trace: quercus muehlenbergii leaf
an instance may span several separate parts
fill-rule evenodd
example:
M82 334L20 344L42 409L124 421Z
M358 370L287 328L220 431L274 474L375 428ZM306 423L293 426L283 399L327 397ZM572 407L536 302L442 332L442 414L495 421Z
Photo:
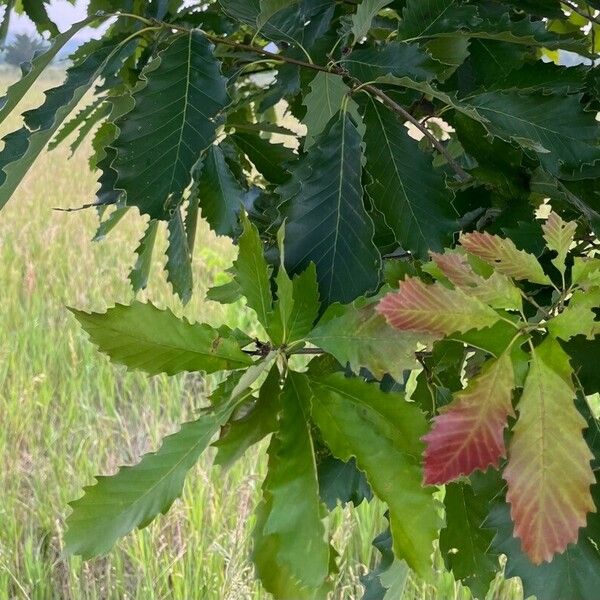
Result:
M157 220L151 220L135 252L137 258L135 263L129 274L129 279L135 293L146 288L148 282L148 278L151 266L153 251L157 235L159 223Z
M423 348L436 337L420 333L400 332L390 327L386 322L385 317L376 310L376 303L365 301L343 306L333 304L307 338L309 342L331 354L344 366L347 362L353 371L358 373L361 368L367 368L378 380L388 373L395 379L401 382L405 371L417 368L415 352Z
M574 257L573 267L571 275L573 284L584 289L600 285L600 258L584 257Z
M568 545L577 541L580 528L585 526L587 514L595 509L589 487L596 481L589 463L592 456L581 431L588 425L574 405L575 393L569 359L555 340L548 338L532 351L530 368L518 407L518 420L514 427L508 453L508 464L504 471L504 478L508 483L507 500L511 505L511 514L515 527L515 536L520 538L523 550L534 564L552 560L555 554L563 552Z
M494 271L487 279L475 272L469 262L467 256L457 251L447 251L443 254L430 253L433 262L445 278L455 286L468 294L473 296L494 308L513 309L520 309L522 305L521 293L508 277L500 273ZM429 265L425 265L423 269L439 279Z
M346 461L355 456L358 467L365 472L373 492L389 506L394 551L397 558L404 559L415 572L424 577L428 577L431 569L432 544L441 525L433 495L433 488L423 487L420 461L423 445L419 438L426 432L426 421L416 405L406 402L401 394L383 392L377 386L356 378L348 379L339 373L310 380L314 395L311 414L325 441L336 457Z
M546 221L542 226L544 234L544 238L549 249L557 253L556 257L551 260L554 265L563 275L566 268L565 260L571 245L573 243L577 225L575 222L564 222L559 215L555 211L551 212Z
M409 39L427 37L450 30L456 31L478 23L480 20L477 16L477 6L465 6L455 0L408 0L402 14L402 21L399 27L399 34L402 39Z
M432 334L447 335L458 332L465 333L472 329L480 329L493 326L500 318L497 312L476 298L458 289L452 290L440 283L426 284L418 278L409 278L399 283L398 291L389 293L379 302L378 310L392 327L405 331L420 332Z
M59 128L63 121L76 107L97 79L108 71L120 69L122 63L133 50L137 42L134 40L127 43L116 44L105 42L88 42L93 48L83 60L68 69L65 82L61 85L45 92L45 102L40 106L24 113L24 126L2 138L5 144L0 154L0 208L8 201L33 163Z
M600 288L595 288L590 290L577 290L569 300L568 306L559 314L548 322L547 326L550 333L555 337L567 341L572 338L579 335L584 335L590 340L600 333L600 321L596 321L596 315L594 311L600 308Z
M22 78L11 85L8 90L4 98L0 102L0 123L2 123L32 87L47 66L54 60L56 56L73 37L83 28L88 26L95 21L102 20L103 16L92 15L73 25L69 30L54 37L50 48L45 52L35 57L31 62L31 68L24 74Z
M237 258L232 267L235 282L239 285L242 295L246 297L247 305L254 310L260 322L266 329L269 325L273 309L270 282L270 276L271 270L264 257L262 243L257 228L249 220L246 214L242 212L242 221L243 231L238 243L239 250Z
M366 36L371 26L372 20L383 8L392 3L392 0L364 0L358 5L354 15L352 15L352 26L351 30L354 37L354 42L360 42L362 38Z
M366 188L374 206L385 216L385 222L393 232L396 240L404 249L409 250L424 259L429 249L441 249L457 228L456 212L452 205L452 198L445 185L443 174L433 168L431 156L421 151L417 142L409 136L404 123L379 102L371 98L367 102L365 116L366 132L365 136L367 164L366 169L372 180Z
M498 569L498 556L489 550L494 533L483 525L488 514L491 493L477 492L469 483L456 482L445 486L444 501L446 525L440 532L440 548L446 564L456 579L461 581L470 588L475 598L485 598L490 584Z
M516 280L525 280L543 285L550 285L551 281L545 273L535 256L517 248L512 240L487 233L475 232L462 235L460 239L461 246L468 252L490 264L495 270Z
M364 207L361 179L362 165L362 141L357 127L348 113L343 112L333 120L315 144L292 171L291 185L285 190L295 190L290 197L284 197L283 213L286 218L286 267L290 273L299 273L313 261L316 266L321 298L326 305L336 301L347 302L376 287L379 279L380 254L373 243L374 225Z
M456 394L453 401L442 409L442 413L435 417L432 429L422 440L427 444L424 457L425 484L444 484L477 470L485 470L490 466L497 467L500 461L506 454L504 439L504 431L513 412L511 400L515 385L511 354L507 352L500 357L489 361L483 368L479 375L471 380L467 388Z
M167 261L165 267L167 275L167 280L172 286L173 290L181 299L184 304L190 300L192 294L193 278L191 259L191 250L189 247L183 219L181 212L180 207L176 207L167 225L168 235L168 246L166 251Z
M117 154L112 166L118 172L117 188L126 191L128 205L138 207L140 211L158 219L169 219L169 209L178 204L184 191L191 181L191 171L202 151L208 148L214 140L216 127L215 119L230 100L218 61L213 56L212 45L199 30L188 33L175 36L170 44L148 65L143 74L146 81L134 95L135 105L118 123L121 132L114 144Z
M198 200L201 210L202 216L216 233L220 235L227 235L232 237L238 228L240 212L242 208L244 190L232 173L226 162L220 146L212 145L206 153L199 178L197 188Z
M281 410L278 429L273 436L268 452L269 456L268 471L262 487L263 499L257 510L257 521L254 533L254 545L253 558L264 587L277 598L314 599L326 597L326 582L329 572L329 545L325 537L325 529L322 522L322 507L319 496L314 450L310 427L306 417L309 407L311 392L306 375L290 371L281 394Z
M348 96L350 89L344 82L343 78L339 75L332 73L318 72L310 84L310 91L304 98L303 103L306 107L306 114L303 121L307 129L304 147L306 151L313 145L318 137L326 128L333 116L339 112L345 98L348 98L348 109L358 122L358 105Z
M230 420L223 428L219 440L212 444L218 449L213 464L227 468L243 455L247 449L277 429L277 416L279 412L280 376L277 367L272 367L260 390L258 398L242 417Z
M85 496L69 504L74 510L67 520L68 529L64 537L67 552L89 558L107 553L117 539L137 528L144 528L160 513L165 514L173 503L181 494L187 472L192 468L213 437L228 420L236 407L252 393L252 386L265 369L271 366L275 357L271 354L251 367L243 375L234 374L232 385L221 386L219 401L198 420L183 425L180 431L166 438L158 451L144 456L140 463L132 467L121 467L117 474L110 476L98 477L95 485L84 488Z
M544 169L556 176L565 173L580 171L583 165L594 163L600 159L600 151L596 145L600 133L598 124L593 113L584 111L577 96L525 95L511 93L489 92L469 98L468 104L476 108L477 112L487 121L484 125L489 132L505 140L514 140L525 149L535 151Z
M142 370L151 375L162 373L172 375L186 371L204 371L209 373L218 371L243 368L252 364L251 358L243 353L233 337L223 337L222 330L217 330L205 324L191 323L177 317L169 310L161 310L148 303L134 302L131 306L117 305L104 313L89 313L72 309L75 316L90 337L91 341L114 362L126 365L130 369Z
M509 506L504 503L497 503L492 509L483 526L497 531L491 546L494 550L507 556L505 571L505 578L519 577L522 583L524 595L528 597L533 596L539 600L596 600L600 586L600 553L598 549L598 540L600 540L600 521L597 514L591 513L588 517L588 526L581 531L577 543L569 545L563 553L555 555L552 562L534 565L520 547L519 539L513 535L513 523L511 519ZM597 490L594 497L598 498Z

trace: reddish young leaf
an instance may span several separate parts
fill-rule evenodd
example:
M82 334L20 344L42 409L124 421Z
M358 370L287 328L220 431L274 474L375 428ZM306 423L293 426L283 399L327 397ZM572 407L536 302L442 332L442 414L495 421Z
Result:
M460 239L461 245L470 253L480 258L495 268L498 272L518 280L525 280L535 283L546 285L551 283L535 256L517 248L511 240L487 233L474 232L462 235Z
M443 254L430 252L431 258L441 273L455 286L494 308L517 309L522 307L521 295L518 289L509 278L498 272L494 272L487 279L475 272L470 264L467 256L457 251L447 251ZM431 271L427 270L427 264L423 269L435 276Z
M457 394L455 398L434 421L433 429L423 438L427 445L424 457L425 469L424 484L444 484L476 470L485 470L490 466L497 467L501 458L506 455L503 432L507 425L508 416L513 414L511 398L515 382L510 353L505 353L498 359L489 362L478 376L472 380L467 388Z
M520 538L523 550L534 564L550 561L556 553L562 553L568 545L577 541L579 529L585 525L587 513L596 511L589 488L595 480L590 464L592 455L582 435L586 422L574 405L575 392L568 357L557 342L551 338L547 340L533 351L530 369L518 407L519 418L513 430L513 436L509 448L509 461L503 475L508 484L507 500L511 505L515 536Z
M428 285L416 278L409 278L400 282L398 290L385 296L380 302L377 310L384 315L388 323L397 329L447 335L457 332L465 333L473 329L480 329L494 325L499 319L499 314L476 298L466 294L459 289L452 290L439 283Z

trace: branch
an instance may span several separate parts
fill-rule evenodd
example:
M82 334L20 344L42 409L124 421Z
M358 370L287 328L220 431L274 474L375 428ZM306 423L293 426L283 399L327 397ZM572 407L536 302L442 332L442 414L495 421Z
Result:
M583 17L588 20L599 25L600 25L600 21L598 18L591 15L591 11L587 12L581 8L571 0L561 0L563 4L565 4L569 9Z
M428 138L436 149L442 154L461 181L467 181L472 178L451 156L444 145L427 129L427 127L381 90L370 83L365 85L361 85L361 89L365 90L377 97L389 108L401 116L412 124Z
M267 51L262 48L252 45L235 42L230 40L203 32L205 37L213 43L225 45L234 48L258 54L278 62L284 62L304 68L327 73L335 73L351 81L354 88L359 87L377 97L390 109L411 123L429 139L433 145L444 157L461 181L465 182L471 179L470 175L454 160L445 147L423 124L381 90L371 84L365 84L356 78L349 76L347 72L312 63ZM156 20L156 24L164 27L189 33L191 29Z

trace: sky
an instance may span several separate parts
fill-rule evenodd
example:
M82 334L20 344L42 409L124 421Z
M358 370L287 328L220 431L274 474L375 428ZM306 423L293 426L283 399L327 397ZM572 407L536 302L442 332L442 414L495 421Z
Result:
M60 31L65 31L73 24L85 18L88 4L88 0L78 0L74 5L64 0L51 0L47 5L47 10L50 17L57 25ZM15 14L11 17L10 28L10 34L23 33L29 33L34 34L36 31L31 21L26 16L20 16ZM91 28L85 28L78 33L76 40L83 41L98 36L98 32Z

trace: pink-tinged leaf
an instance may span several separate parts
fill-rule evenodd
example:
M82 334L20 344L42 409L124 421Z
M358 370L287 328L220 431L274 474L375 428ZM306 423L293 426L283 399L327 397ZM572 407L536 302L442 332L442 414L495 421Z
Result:
M511 309L519 310L522 306L522 300L519 290L508 277L496 271L487 279L475 272L470 264L467 256L457 251L447 251L444 255L432 252L430 254L433 261L441 273L455 286L494 308ZM430 272L425 266L424 270Z
M524 280L548 286L551 282L534 256L517 248L511 240L487 233L475 232L461 236L460 243L468 252L488 263L501 273L517 280Z
M434 421L433 428L423 439L427 445L424 457L425 475L424 480L425 484L444 484L477 470L485 470L490 466L498 467L500 459L506 455L503 431L507 425L508 416L513 414L511 399L515 381L510 353L505 353L498 359L489 362L478 376L472 380L466 389L456 394L455 398Z
M573 242L575 233L577 226L576 222L565 222L556 212L551 212L547 220L542 226L544 236L548 249L557 253L557 256L551 261L560 272L564 274L566 266L566 257L570 247Z
M399 284L399 289L387 295L380 301L377 310L384 315L389 325L404 331L413 331L447 335L458 332L465 333L473 329L480 329L493 326L499 319L499 314L476 298L466 294L459 289L452 290L439 283L428 285L417 278L409 278Z
M511 513L516 537L520 538L523 550L534 564L551 561L554 555L563 552L569 544L577 542L579 529L586 525L586 514L595 511L590 489L595 480L590 464L592 455L581 433L587 425L574 404L575 394L568 357L557 342L549 337L540 346L533 350L530 368L518 408L519 418L513 429L513 435L509 448L509 460L503 475L508 484L507 500L511 505Z

